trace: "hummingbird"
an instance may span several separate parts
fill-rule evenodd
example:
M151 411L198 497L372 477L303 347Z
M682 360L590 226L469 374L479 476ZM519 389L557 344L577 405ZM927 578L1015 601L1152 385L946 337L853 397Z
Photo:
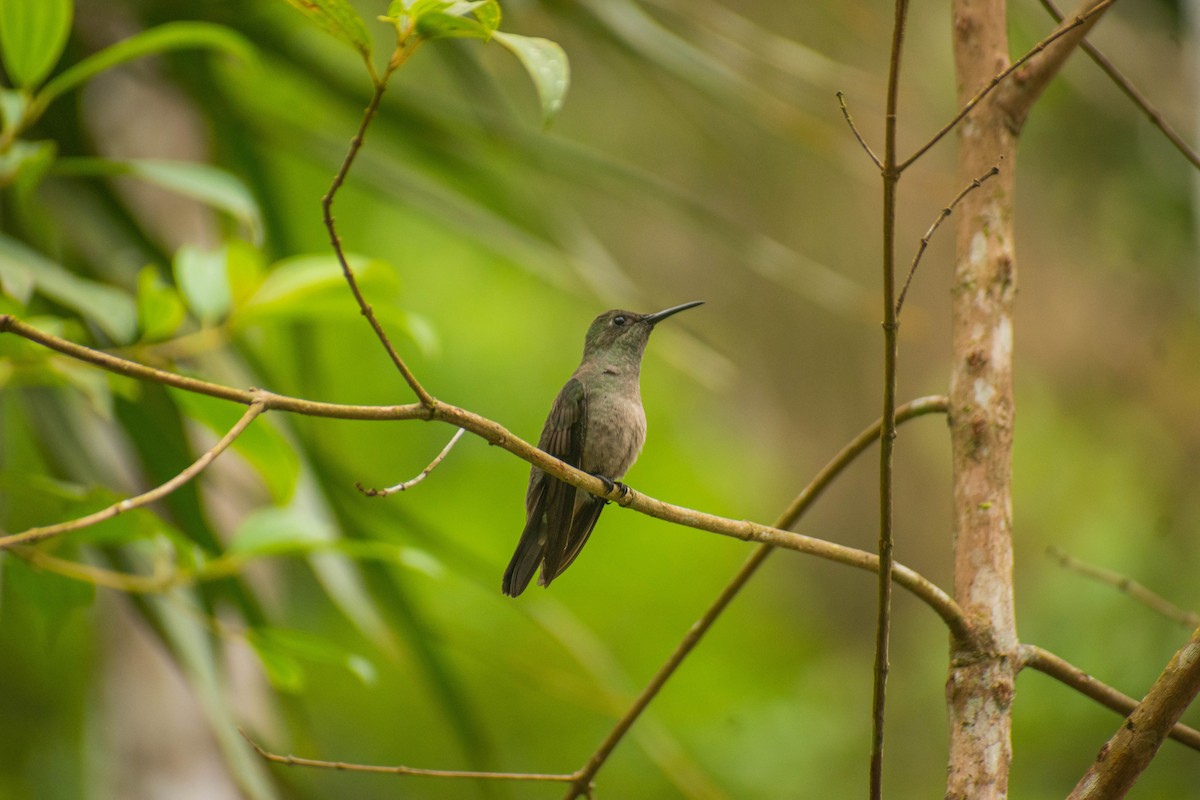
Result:
M556 398L537 444L541 450L601 479L612 490L631 467L639 455L645 439L646 421L640 394L640 366L649 337L656 324L677 313L703 304L696 300L647 315L614 308L597 316L587 331L582 361ZM588 539L607 500L553 478L535 466L531 469L526 498L527 521L512 559L505 572L502 587L504 595L515 597L523 592L540 564L539 584L546 587L574 561Z

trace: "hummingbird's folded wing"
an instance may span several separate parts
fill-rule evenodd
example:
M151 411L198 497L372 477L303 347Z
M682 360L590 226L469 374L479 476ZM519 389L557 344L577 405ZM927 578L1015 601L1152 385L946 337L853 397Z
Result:
M557 479L543 475L540 484L540 508L527 508L530 514L529 521L536 519L544 520L544 545L542 553L543 567L540 583L546 585L570 563L577 548L572 546L577 489ZM585 388L581 382L572 377L557 396L539 442L539 448L577 468L581 466L587 419L587 397Z
M531 471L531 477L526 499L527 522L513 557L504 576L503 589L505 594L516 596L524 590L539 565L545 563L543 575L552 578L565 568L564 558L570 549L569 542L576 492L575 488L547 475L535 467ZM577 468L582 460L584 432L586 428L586 392L581 382L573 378L567 382L556 398L538 443L540 449Z

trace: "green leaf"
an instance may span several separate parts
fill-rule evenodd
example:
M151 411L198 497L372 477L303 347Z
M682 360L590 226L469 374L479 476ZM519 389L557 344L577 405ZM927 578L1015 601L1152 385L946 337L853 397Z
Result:
M29 94L24 91L0 87L0 128L7 129L17 125L24 119L30 100Z
M96 586L39 570L14 557L6 557L0 563L0 604L4 609L7 627L12 625L9 615L21 615L34 632L35 640L25 642L32 649L45 652L48 644L54 643L57 637L79 613L93 604L96 594Z
M252 512L241 523L226 552L231 555L247 556L274 555L298 551L302 552L312 547L329 541L329 537L323 534L311 517L294 508L267 507Z
M343 667L365 684L373 683L376 671L370 661L360 655L351 653L341 646L322 637L300 630L269 627L260 627L247 632L247 638L261 659L271 681L278 689L294 692L303 688L305 674L300 661L330 664Z
M17 298L32 285L37 292L73 310L95 323L115 342L128 343L134 339L137 327L136 310L133 299L122 290L80 277L16 240L0 233L0 285L7 293L12 286L18 292L10 295Z
M301 256L277 262L252 296L247 299L241 314L242 320L272 318L278 319L357 318L361 312L346 289L345 279L335 256ZM379 297L396 293L399 284L395 269L388 262L350 255L348 260L363 291ZM377 311L386 316L391 316L393 309L381 305Z
M501 8L499 4L496 0L485 0L485 2L475 4L473 11L475 17L488 30L493 33L498 30L502 16Z
M231 291L231 301L235 309L240 308L252 296L257 292L264 278L263 252L250 243L239 240L231 240L226 244L227 254L227 262L226 269Z
M212 325L224 317L230 309L231 297L224 250L204 251L190 245L184 245L176 253L173 265L175 281L188 306L203 325Z
M516 55L532 79L539 98L544 126L548 125L562 107L569 84L569 64L565 53L559 45L547 39L528 37L496 31L492 37Z
M361 311L347 290L341 267L333 255L295 257L277 262L255 292L240 305L231 320L237 330L256 324L305 321L349 322L361 325ZM438 336L426 319L404 310L394 299L399 292L400 282L396 268L386 261L350 255L348 259L363 292L374 300L373 307L377 319L388 329L404 331L425 353L436 352Z
M54 167L54 174L76 176L130 176L192 198L231 215L243 225L252 241L261 242L263 228L261 211L252 193L243 182L227 171L199 162L144 159L119 160L87 157L60 159Z
M371 43L365 24L347 0L287 0L289 4L298 9L328 33L358 50L364 59L369 59L371 54Z
M428 12L418 17L416 27L418 35L424 39L449 38L474 38L488 41L494 33L477 20L467 17L440 12Z
M247 634L247 639L258 657L269 682L276 690L293 694L298 694L305 688L306 675L302 666L296 658L284 652L268 639L252 631Z
M161 279L156 268L152 266L146 266L139 272L137 288L137 300L138 316L143 339L153 341L168 338L174 334L186 318L186 310L182 299L176 290Z
M18 87L31 87L41 83L58 61L65 45L71 24L73 9L72 0L0 0L0 57L11 81Z
M47 83L35 97L34 106L29 112L30 119L38 117L53 100L105 70L137 58L172 50L194 48L209 48L222 50L248 62L253 61L255 51L250 42L233 30L219 25L202 22L172 22L141 32L108 47L78 62ZM0 0L1 5L9 0Z
M14 186L15 201L27 226L35 215L44 217L45 213L44 209L36 209L34 199L36 190L43 178L54 164L58 151L57 143L49 140L39 141L17 140L12 146L7 154L0 154L0 186L10 184Z
M149 160L132 160L127 163L131 175L198 200L229 214L246 226L250 239L255 243L261 243L263 229L260 209L254 197L245 184L228 172L202 163L175 161Z

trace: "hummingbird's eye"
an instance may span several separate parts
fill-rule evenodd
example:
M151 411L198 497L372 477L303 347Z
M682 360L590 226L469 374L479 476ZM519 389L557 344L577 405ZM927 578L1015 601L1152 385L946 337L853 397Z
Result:
M619 316L614 317L612 321L615 326L621 327L625 325L627 321L626 317L622 315L617 315Z

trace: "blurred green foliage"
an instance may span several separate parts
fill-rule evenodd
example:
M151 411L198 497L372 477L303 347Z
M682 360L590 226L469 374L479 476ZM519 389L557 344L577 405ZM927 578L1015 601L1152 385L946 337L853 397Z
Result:
M426 44L394 77L334 212L366 298L429 391L535 439L552 396L575 365L588 321L607 306L647 309L704 298L704 310L654 337L642 379L651 437L629 483L653 496L728 516L770 521L832 453L879 414L877 176L846 130L832 92L842 89L867 140L877 141L891 13L879 5L593 0L516 0L455 19L463 4L424 3ZM583 559L549 591L502 598L499 578L522 526L526 465L467 436L429 479L405 494L370 499L353 487L390 485L418 474L451 436L444 426L312 419L270 413L198 480L157 505L41 545L42 567L7 553L0 564L1 797L559 797L561 786L475 784L266 767L235 733L240 725L273 749L326 759L424 767L572 772L749 552L746 545L610 509ZM345 290L319 207L411 7L365 2L320 29L280 1L99 0L90 2L1 1L0 308L54 334L208 380L335 402L392 404L412 399ZM1186 634L1112 590L1063 571L1043 555L1048 544L1130 576L1195 610L1200 448L1194 174L1101 74L1076 59L1030 118L1020 164L1016 584L1021 635L1134 696L1147 687ZM718 623L599 776L599 797L844 798L865 787L874 585L867 575L781 553ZM0 524L7 533L79 516L169 479L232 425L243 409L103 373L12 337L0 337ZM888 714L888 796L937 797L945 774L945 630L925 607L898 596ZM1012 796L1065 795L1119 720L1038 674L1018 683ZM928 419L903 428L897 449L897 558L949 586L948 456L944 428ZM1186 93L1182 22L1164 5L1106 17L1092 38L1116 55L1171 119L1186 119L1194 102ZM900 385L903 398L945 389L950 227L934 239L905 308ZM945 9L914 8L901 108L901 146L916 147L954 113ZM873 550L876 466L867 457L827 494L800 529ZM900 225L910 247L955 192L949 140L904 177ZM1169 742L1132 797L1182 797L1196 788L1196 756ZM62 562L162 579L152 593L101 588L45 565ZM1051 24L1034 8L1012 9L1014 40L1035 42ZM571 55L570 96L564 68L549 42Z

